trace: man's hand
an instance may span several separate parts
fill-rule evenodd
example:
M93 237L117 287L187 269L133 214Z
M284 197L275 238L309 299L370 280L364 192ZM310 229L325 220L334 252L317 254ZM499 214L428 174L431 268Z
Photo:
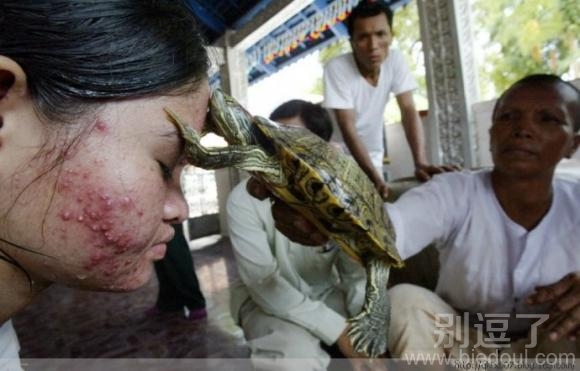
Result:
M375 186L377 190L381 196L384 201L386 201L388 197L389 193L389 187L387 183L382 181L375 183Z
M580 272L575 272L567 275L559 281L551 285L536 287L536 291L531 295L527 299L528 304L535 305L550 303L552 304L549 312L550 318L542 325L550 329L549 339L553 341L557 341L563 337L567 337L573 341L580 335Z
M354 371L385 371L387 370L383 360L381 359L372 359L368 358L365 354L356 352L353 347L350 339L347 335L351 325L348 325L338 339L336 344L344 357L348 358Z
M420 181L424 182L430 180L433 175L448 172L457 171L461 169L457 166L451 166L447 165L437 166L424 163L420 163L415 165L415 177Z
M253 196L261 200L263 200L269 197L272 204L272 214L275 221L275 225L277 229L292 241L308 246L319 246L328 242L328 237L320 231L302 215L283 202L276 198L267 188L264 184L255 178L251 178L247 184L247 191Z

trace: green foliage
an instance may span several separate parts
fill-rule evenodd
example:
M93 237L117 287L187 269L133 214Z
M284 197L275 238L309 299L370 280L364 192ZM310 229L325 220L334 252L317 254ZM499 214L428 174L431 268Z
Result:
M484 57L479 70L480 84L484 91L497 92L502 91L515 81L525 75L533 73L550 73L562 75L568 71L571 65L580 59L580 53L578 49L578 36L580 29L580 2L576 0L474 0L476 30L486 30L489 34L489 38L483 47Z

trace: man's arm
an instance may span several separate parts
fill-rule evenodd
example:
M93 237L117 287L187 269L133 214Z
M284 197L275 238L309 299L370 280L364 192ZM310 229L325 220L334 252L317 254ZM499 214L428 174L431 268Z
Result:
M415 175L419 180L424 181L429 180L432 175L448 171L456 170L452 167L446 166L435 166L428 163L425 151L425 137L423 127L414 103L413 94L411 90L397 95L396 98L401 114L401 118L406 138L412 154L415 168Z
M356 130L355 124L356 120L354 110L350 109L333 109L337 122L342 134L344 141L352 155L361 168L375 185L384 199L387 197L388 189L382 178L381 174L379 174L373 164L366 148Z

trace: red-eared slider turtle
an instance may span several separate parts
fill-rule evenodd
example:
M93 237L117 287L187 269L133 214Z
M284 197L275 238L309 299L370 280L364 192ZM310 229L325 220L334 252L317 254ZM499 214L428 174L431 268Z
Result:
M362 312L350 319L349 336L356 351L375 357L386 352L390 310L387 292L387 286L390 266L399 267L403 264L395 247L395 232L388 216L384 209L384 203L371 181L351 158L340 153L326 142L306 129L279 125L265 118L251 115L232 98L217 89L211 97L209 117L204 132L212 132L224 137L229 146L217 148L205 148L200 143L200 135L186 125L173 113L167 110L168 115L184 139L187 159L193 165L207 169L214 169L231 166L248 171L267 184L275 195L301 213L328 235L342 249L365 266L367 274L366 297Z

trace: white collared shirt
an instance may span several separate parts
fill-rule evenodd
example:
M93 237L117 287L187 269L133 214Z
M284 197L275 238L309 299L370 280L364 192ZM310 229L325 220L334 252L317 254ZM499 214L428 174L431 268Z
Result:
M525 305L525 299L533 292L535 287L555 283L571 272L580 270L580 211L578 202L580 198L580 185L579 181L556 178L553 183L554 197L549 211L533 230L528 231L510 219L501 207L492 188L490 171L450 173L436 176L429 183L405 193L395 204L386 205L397 234L397 246L401 255L405 259L417 253L425 246L433 241L437 243L441 268L436 292L453 307L473 313L492 314L508 314L513 311L517 314L544 313L546 309ZM510 321L510 331L521 331L537 320Z

